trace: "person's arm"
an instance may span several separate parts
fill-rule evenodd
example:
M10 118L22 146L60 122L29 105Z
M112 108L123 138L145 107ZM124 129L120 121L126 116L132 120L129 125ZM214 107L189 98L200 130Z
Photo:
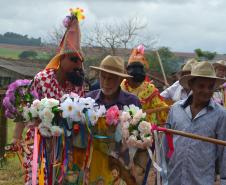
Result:
M221 185L226 185L226 147L225 147L221 145L217 145L217 155L219 160L220 170L220 177ZM217 136L217 139L226 141L226 111L224 111L224 114L223 114L221 119L219 119L216 132Z
M12 144L16 144L21 142L22 138L23 131L25 126L25 124L21 122L16 122L15 125L14 129L13 134Z
M180 82L175 82L175 83L166 89L162 92L160 94L164 99L169 100L171 99L172 101L172 98L178 86L178 83Z

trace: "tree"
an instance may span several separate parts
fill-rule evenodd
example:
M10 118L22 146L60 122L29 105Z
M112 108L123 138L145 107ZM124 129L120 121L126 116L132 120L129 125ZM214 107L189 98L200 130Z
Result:
M32 59L36 58L38 54L36 53L38 52L32 51L23 51L19 56L20 59Z
M144 44L147 48L147 45L149 49L151 47L150 43L152 44L155 42L149 42L154 40L154 37L150 40L144 37L144 29L148 26L136 17L134 18L130 18L127 20L121 20L123 21L116 20L113 24L112 22L108 23L103 23L97 22L93 29L88 33L87 34L84 41L86 46L95 47L99 47L109 52L109 48L112 55L116 54L117 47L118 48L129 48L134 47L139 44Z
M194 50L196 54L198 59L201 60L203 58L209 60L213 60L217 54L216 52L203 51L199 48Z

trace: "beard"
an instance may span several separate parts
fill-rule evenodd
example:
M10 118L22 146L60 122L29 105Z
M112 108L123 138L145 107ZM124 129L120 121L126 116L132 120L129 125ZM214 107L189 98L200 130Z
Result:
M71 72L66 73L66 74L68 81L77 86L82 86L84 81L85 76L83 70L81 69L75 69Z

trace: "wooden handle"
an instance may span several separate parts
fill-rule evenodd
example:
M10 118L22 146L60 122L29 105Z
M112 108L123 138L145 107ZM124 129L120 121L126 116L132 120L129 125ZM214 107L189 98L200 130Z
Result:
M170 129L166 129L166 132L169 133L177 135L179 135L190 138L200 140L205 142L209 142L215 144L222 145L226 146L226 141L216 139L207 137L194 134L181 131ZM163 129L165 129L164 127Z
M148 114L155 113L163 111L168 111L170 108L170 106L164 106L166 107L161 107L152 109L148 109L144 111Z

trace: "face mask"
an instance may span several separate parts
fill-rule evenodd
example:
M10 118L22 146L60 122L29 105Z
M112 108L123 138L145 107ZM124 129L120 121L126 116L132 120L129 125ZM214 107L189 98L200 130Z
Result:
M82 69L75 69L71 72L69 72L66 74L68 81L69 81L73 84L77 86L82 86L84 81L84 73Z
M143 82L145 79L145 75L141 74L135 74L131 75L133 76L133 81L138 82Z

